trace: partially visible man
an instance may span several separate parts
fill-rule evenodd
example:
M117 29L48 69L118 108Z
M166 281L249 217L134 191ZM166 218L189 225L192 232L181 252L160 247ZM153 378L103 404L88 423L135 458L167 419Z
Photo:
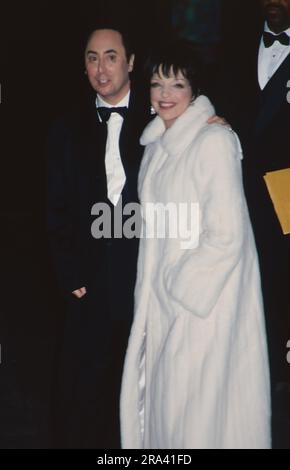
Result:
M231 54L226 63L224 102L221 108L223 113L239 134L244 148L244 179L246 194L255 234L260 261L268 335L272 382L274 429L279 431L279 441L281 446L290 445L289 433L290 429L290 366L287 362L287 344L290 337L290 301L289 290L290 268L290 235L283 235L263 178L267 172L286 168L290 168L290 103L287 99L290 77L290 0L260 0L264 21L264 30L257 32L257 36L250 41L246 33L242 37L242 48L238 47L239 35L236 35L236 40L232 45ZM274 434L274 446L278 435Z

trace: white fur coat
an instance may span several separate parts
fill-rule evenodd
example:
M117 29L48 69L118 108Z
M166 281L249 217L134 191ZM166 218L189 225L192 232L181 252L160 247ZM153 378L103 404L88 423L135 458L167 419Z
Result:
M268 359L257 256L242 186L241 165L241 149L236 135L225 127L206 124L207 119L215 112L207 98L201 95L166 132L161 118L157 117L146 127L141 140L146 149L139 176L139 193L143 209L149 202L170 203L198 203L200 211L199 225L193 228L199 232L199 245L190 249L181 249L181 238L141 239L135 297L136 310L125 363L121 399L121 420L123 448L168 449L270 449L270 401ZM145 214L144 227L149 223Z

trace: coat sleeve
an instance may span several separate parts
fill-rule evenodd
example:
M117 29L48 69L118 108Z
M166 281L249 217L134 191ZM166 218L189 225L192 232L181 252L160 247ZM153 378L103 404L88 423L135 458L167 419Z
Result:
M169 295L186 310L200 317L205 317L209 316L217 302L231 274L242 256L247 256L243 251L243 247L249 226L248 214L242 185L241 166L241 150L239 142L235 134L225 129L215 128L217 129L206 132L197 144L196 164L194 168L194 180L198 190L198 198L200 206L200 234L198 248L185 250L179 261L168 273L166 283Z
M75 290L85 286L84 281L81 279L78 258L78 252L75 241L75 231L74 233L72 198L73 191L72 143L70 133L67 126L61 120L52 127L49 135L47 149L47 227L50 246L53 262L60 287L65 293L71 293Z

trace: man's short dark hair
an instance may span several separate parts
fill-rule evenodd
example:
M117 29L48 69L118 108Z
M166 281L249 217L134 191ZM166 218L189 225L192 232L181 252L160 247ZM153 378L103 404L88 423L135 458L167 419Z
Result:
M121 26L113 23L99 23L94 26L90 30L89 34L87 34L87 37L85 47L86 47L92 36L96 31L101 30L112 30L117 32L121 35L123 46L124 46L127 59L128 63L134 51L132 46L130 34Z
M199 94L202 87L201 79L202 73L202 68L201 61L196 51L194 44L184 39L177 39L154 50L154 51L150 56L146 63L145 70L149 78L151 78L153 74L161 72L165 77L169 77L172 71L176 76L180 71L188 81L192 90L193 96L197 96Z

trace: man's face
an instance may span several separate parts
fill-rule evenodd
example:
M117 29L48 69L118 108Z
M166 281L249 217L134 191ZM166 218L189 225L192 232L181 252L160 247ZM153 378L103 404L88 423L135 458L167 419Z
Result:
M264 15L271 30L278 33L284 31L290 27L290 0L260 0L263 8Z
M91 36L88 42L85 53L85 63L89 81L94 90L106 101L111 104L115 105L124 98L129 91L130 87L130 83L129 72L133 71L134 55L130 57L129 64L126 54L121 35L119 32L112 30L96 30Z

